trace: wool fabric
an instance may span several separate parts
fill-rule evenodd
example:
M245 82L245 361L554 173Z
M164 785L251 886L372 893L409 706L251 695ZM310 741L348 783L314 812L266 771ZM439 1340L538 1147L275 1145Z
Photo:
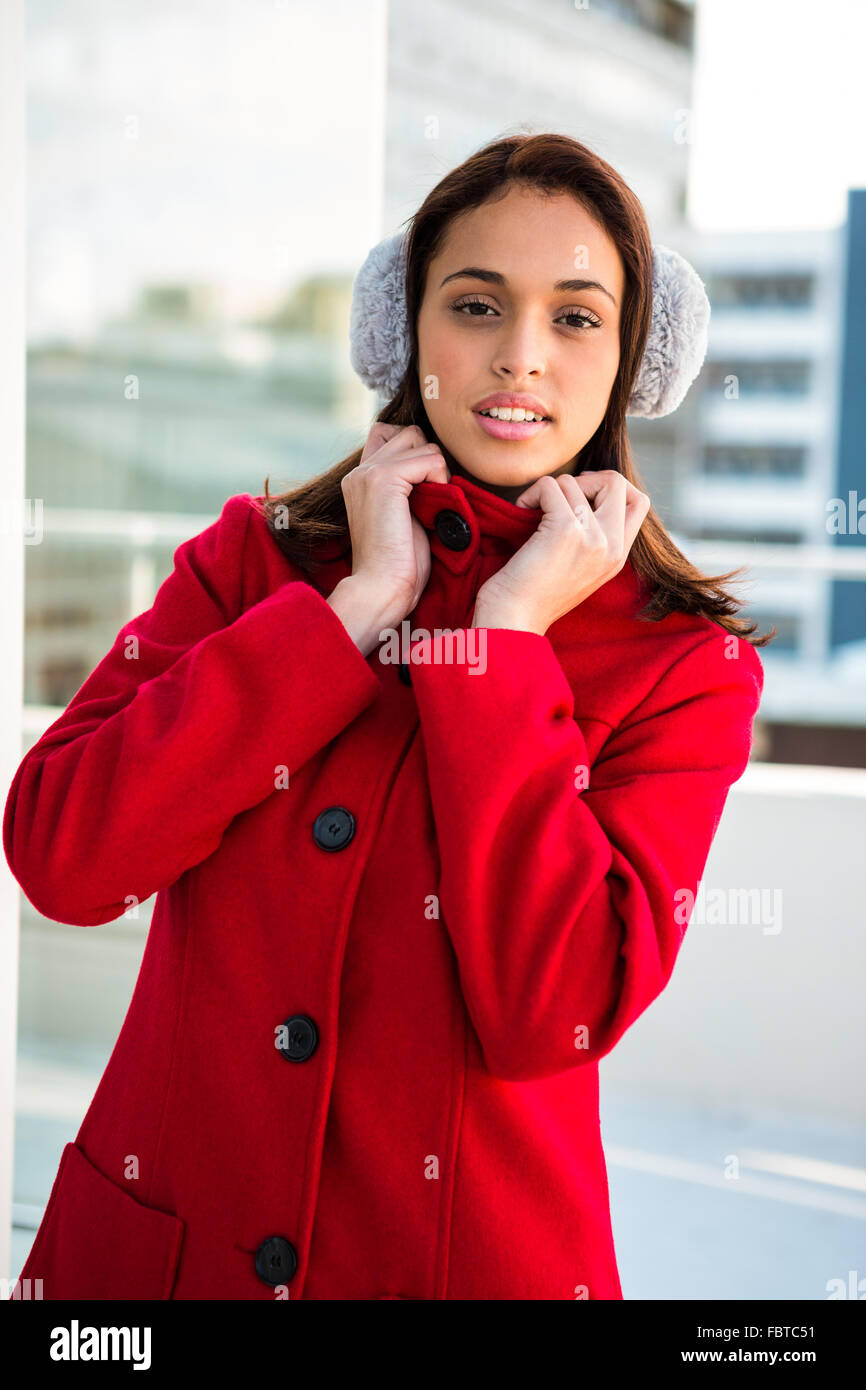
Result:
M745 772L764 674L755 648L704 617L674 613L655 623L638 617L649 594L629 559L618 574L541 634L471 626L477 591L533 533L539 517L462 476L414 486L408 505L431 539L431 572L399 663L387 641L364 657L326 597L351 570L351 548L330 541L315 579L286 558L250 493L229 497L215 523L182 544L150 610L129 621L67 708L23 758L8 793L2 827L7 861L29 901L50 920L94 928L157 894L138 980L115 1047L74 1140L68 1141L22 1278L42 1279L45 1299L621 1299L599 1118L598 1064L667 985L730 786Z

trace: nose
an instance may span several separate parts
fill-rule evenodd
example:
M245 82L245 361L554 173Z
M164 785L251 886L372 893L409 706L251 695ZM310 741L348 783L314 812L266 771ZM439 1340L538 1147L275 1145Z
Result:
M534 380L544 375L545 368L540 326L530 314L515 317L509 325L504 325L498 335L492 365L493 370L506 377L513 383L529 377Z

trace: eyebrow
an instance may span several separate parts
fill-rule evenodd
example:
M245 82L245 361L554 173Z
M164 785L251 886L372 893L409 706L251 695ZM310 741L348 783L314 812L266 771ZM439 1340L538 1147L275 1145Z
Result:
M465 267L460 270L447 275L440 284L440 288L450 281L459 278L474 278L493 284L507 286L506 277L496 271L475 267ZM616 307L617 300L599 281L579 278L559 280L553 286L553 293L568 292L579 292L589 289L597 289L606 295Z

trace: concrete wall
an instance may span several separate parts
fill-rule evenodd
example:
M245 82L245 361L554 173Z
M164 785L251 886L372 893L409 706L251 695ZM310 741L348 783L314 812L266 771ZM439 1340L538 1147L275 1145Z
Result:
M669 985L601 1064L601 1085L710 1106L743 1104L860 1123L866 1122L866 1007L866 771L752 763L731 793L702 879L707 892L740 888L764 888L768 907L779 888L780 929L767 919L717 925L692 918Z

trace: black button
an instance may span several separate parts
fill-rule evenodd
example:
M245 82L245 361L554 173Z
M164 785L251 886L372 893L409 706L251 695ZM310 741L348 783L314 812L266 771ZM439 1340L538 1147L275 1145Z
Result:
M313 826L314 839L319 846L329 851L342 849L351 840L355 832L355 819L349 811L339 806L328 807L318 815Z
M292 1244L282 1236L271 1236L262 1242L256 1251L255 1260L256 1273L266 1283L275 1286L288 1282L297 1270L297 1254Z
M404 684L411 687L411 675L408 663L402 662L399 666L399 675Z
M316 1049L318 1042L318 1034L316 1026L312 1019L303 1015L289 1017L284 1025L286 1040L285 1045L277 1047L283 1056L292 1061L306 1061Z
M471 542L471 528L465 519L457 512L451 509L444 509L438 512L434 520L434 526L436 533L442 542L450 549L457 551L465 550Z

